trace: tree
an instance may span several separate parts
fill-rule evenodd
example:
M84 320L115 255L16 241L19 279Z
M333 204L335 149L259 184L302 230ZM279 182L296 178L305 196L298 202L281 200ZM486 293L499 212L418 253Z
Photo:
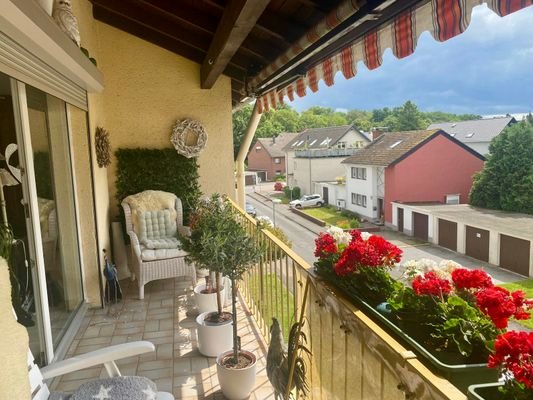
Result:
M533 214L533 125L524 121L506 128L502 133L494 138L489 147L490 154L482 171L475 176L470 196L470 204L477 206Z
M415 130L426 129L429 123L424 117L415 104L409 100L403 106L399 108L394 110L393 114L396 119L397 125L394 130L397 131L402 131Z

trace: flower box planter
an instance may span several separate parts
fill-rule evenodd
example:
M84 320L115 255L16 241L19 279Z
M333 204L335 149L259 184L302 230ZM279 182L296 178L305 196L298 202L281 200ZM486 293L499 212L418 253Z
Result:
M467 395L469 400L498 400L501 398L501 394L498 389L503 386L503 382L493 382L495 383L482 384L478 384L469 386Z
M486 363L462 363L452 364L439 360L438 355L433 354L414 339L403 331L393 320L390 316L386 316L364 300L357 296L352 292L348 293L340 288L342 293L377 323L415 352L420 360L427 366L444 378L448 380L464 393L466 394L469 386L474 383L484 383L497 381L498 377L498 371L493 369L488 368ZM336 286L335 284L329 283L330 286Z

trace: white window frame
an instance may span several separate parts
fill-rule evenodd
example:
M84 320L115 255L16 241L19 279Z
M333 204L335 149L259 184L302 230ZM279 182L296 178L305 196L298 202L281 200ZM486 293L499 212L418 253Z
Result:
M460 194L446 194L445 197L445 203L448 204L460 204Z
M279 157L275 157L277 158L274 158L274 162L275 164L279 164L281 163L281 159Z

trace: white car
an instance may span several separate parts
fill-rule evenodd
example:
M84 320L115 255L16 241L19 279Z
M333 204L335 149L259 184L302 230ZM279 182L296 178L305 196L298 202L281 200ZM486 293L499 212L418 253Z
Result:
M323 199L322 199L321 195L317 194L314 194L310 195L305 195L300 198L301 199L291 201L289 204L290 207L300 209L300 208L313 207L321 207L324 203Z

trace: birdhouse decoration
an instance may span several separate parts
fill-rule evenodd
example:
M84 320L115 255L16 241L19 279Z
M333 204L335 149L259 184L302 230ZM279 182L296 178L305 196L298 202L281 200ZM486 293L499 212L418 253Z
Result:
M71 0L55 0L52 16L56 23L59 27L71 40L75 42L78 47L80 47L80 37L77 19L73 13L71 4Z

